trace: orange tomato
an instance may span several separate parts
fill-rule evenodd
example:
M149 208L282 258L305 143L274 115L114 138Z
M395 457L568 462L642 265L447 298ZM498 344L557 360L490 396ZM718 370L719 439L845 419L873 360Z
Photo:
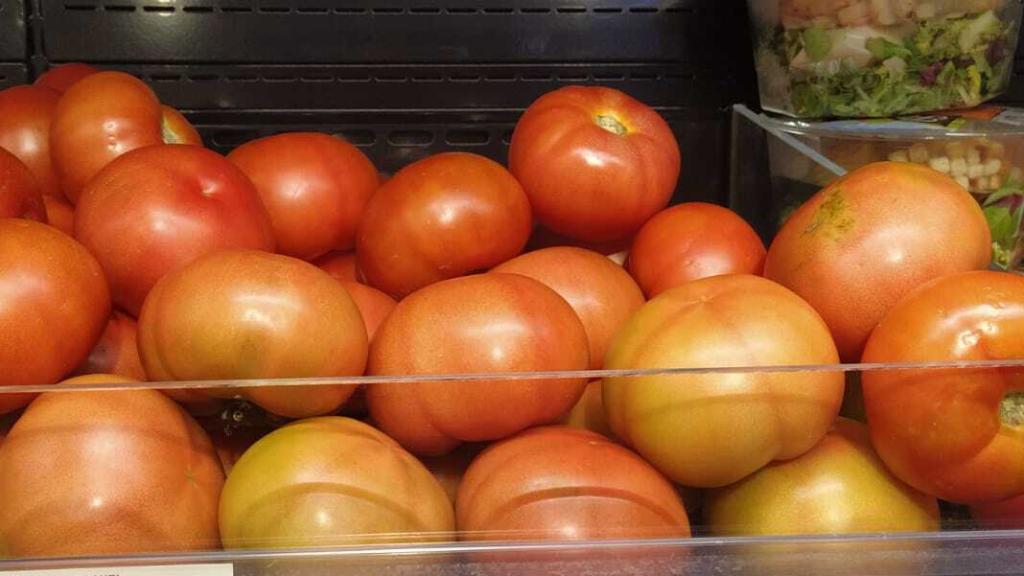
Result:
M99 69L84 63L68 63L51 68L39 76L34 83L37 86L51 89L59 93L63 93L72 85L85 77L99 72Z
M53 196L43 195L42 199L46 215L46 222L55 228L68 235L73 237L74 231L74 208L65 201Z
M633 234L652 216L667 205L675 189L680 169L680 154L677 142L669 126L657 112L622 92L610 88L571 86L548 93L530 105L515 127L509 152L509 167L526 191L535 216L543 225L560 234L590 242L602 242L625 238Z
M530 430L492 445L472 462L459 487L456 502L456 518L461 540L576 540L690 537L689 521L682 502L673 485L639 456L593 432L564 427L543 427Z
M330 252L312 262L328 273L337 280L342 281L363 282L356 265L356 256L354 252Z
M826 433L840 408L845 384L842 371L769 373L755 372L684 374L606 378L603 387L603 401L611 427L617 436L679 484L695 487L720 487L737 481L776 460L792 459L809 450ZM608 369L696 368L835 364L839 359L822 318L802 299L776 283L751 275L724 275L693 281L665 292L648 302L630 319L615 338L604 365Z
M21 160L34 176L42 194L59 198L64 198L52 166L50 155L49 133L52 120L59 98L59 92L40 86L17 86L0 92L0 148L4 148Z
M100 266L87 250L70 237L44 224L23 219L0 219L0 309L0 386L54 384L82 362L100 336L110 314L109 292ZM28 404L31 396L4 394L0 396L0 415Z
M368 373L372 375L402 375L532 371L583 370L589 365L588 346L584 327L572 309L559 295L536 280L515 274L488 273L444 281L421 289L400 302L380 327L371 346ZM380 428L412 452L421 455L441 455L454 449L459 443L500 439L534 425L554 422L573 406L584 390L584 378L549 378L530 380L479 380L468 382L410 382L369 385L367 399L371 415Z
M614 438L614 433L609 425L605 411L602 394L602 380L594 380L589 382L581 398L565 418L563 423L567 426L589 430L610 438Z
M364 285L354 281L343 281L341 283L358 308L364 323L369 341L373 339L380 325L392 311L397 304L395 300L386 294L372 287Z
M139 351L147 374L154 380L229 380L351 376L363 374L367 355L367 335L360 313L344 288L327 274L303 260L257 251L223 251L203 257L161 279L148 297L139 320ZM231 397L240 394L269 412L294 419L334 412L352 394L353 385L322 385L208 390L208 395Z
M750 225L729 209L712 204L693 202L673 206L657 214L646 223L635 236L627 261L627 268L649 299L668 289L696 279L723 274L762 274L766 252L763 242Z
M332 250L349 250L353 248L356 229L367 202L379 184L377 170L369 159L356 147L341 139L320 133L287 133L254 140L237 148L227 156L251 179L269 212L278 251L283 254L309 260Z
M146 375L139 357L137 343L137 325L134 319L122 313L115 311L111 316L102 335L85 360L73 372L80 375L95 374L112 374L139 381L146 380Z
M601 254L580 248L568 247L553 247L523 254L494 268L494 272L521 274L538 280L556 292L567 301L582 321L588 337L591 369L600 369L612 338L629 317L644 304L643 295L637 285L624 269Z
M41 194L34 178L26 166L12 154L0 147L0 218L23 218L47 223L47 215Z
M530 206L522 188L512 175L500 165L483 157L466 153L445 153L426 158L403 168L377 190L367 205L356 239L358 268L369 284L399 299L426 285L492 267L519 254L529 237L531 224Z
M453 511L443 489L425 467L391 439L372 427L349 418L323 417L299 421L285 426L260 439L237 461L223 491L220 504L220 531L225 548L272 548L352 545L370 543L446 540L454 528Z
M877 162L852 171L821 190L790 216L771 244L765 264L765 276L784 285L808 301L825 319L844 361L857 362L867 338L886 312L907 293L930 279L957 272L988 267L991 254L991 237L984 215L973 197L951 178L929 168L911 163Z
M915 488L949 501L967 503L1004 500L1024 493L1024 434L1021 429L1020 391L1024 390L1020 369L968 369L873 370L862 373L862 388L868 422L876 450L895 475ZM863 357L865 362L898 362L998 360L1024 358L1024 277L1009 273L978 271L946 276L928 283L908 295L888 312L868 341Z

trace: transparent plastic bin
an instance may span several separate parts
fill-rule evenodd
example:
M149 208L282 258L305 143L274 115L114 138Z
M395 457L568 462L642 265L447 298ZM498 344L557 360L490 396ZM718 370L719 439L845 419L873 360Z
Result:
M1006 91L1011 76L1022 9L1019 0L749 0L761 105L765 110L802 118L844 117L882 117L975 106Z

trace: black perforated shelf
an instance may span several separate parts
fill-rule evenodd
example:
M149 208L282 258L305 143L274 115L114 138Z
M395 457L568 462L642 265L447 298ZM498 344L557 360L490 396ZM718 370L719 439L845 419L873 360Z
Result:
M25 5L22 0L0 0L0 61L25 61L27 57L27 47L25 9Z

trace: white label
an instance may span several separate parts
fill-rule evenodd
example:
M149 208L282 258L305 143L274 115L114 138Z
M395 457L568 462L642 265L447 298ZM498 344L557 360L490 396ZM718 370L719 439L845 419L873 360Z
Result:
M194 564L192 565L170 565L127 567L101 567L31 570L0 571L0 576L233 576L233 564Z

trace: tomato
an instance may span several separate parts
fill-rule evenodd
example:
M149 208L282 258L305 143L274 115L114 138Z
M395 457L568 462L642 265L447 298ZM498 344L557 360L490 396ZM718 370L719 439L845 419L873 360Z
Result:
M136 317L149 291L162 276L204 254L225 249L251 249L272 250L274 245L268 216L253 186L238 168L214 152L196 146L160 145L135 150L120 157L102 170L83 192L75 213L75 236L96 256L110 280L114 303Z
M871 331L895 302L925 281L951 273L987 267L991 259L991 235L979 205L966 190L949 177L924 166L909 163L879 162L854 170L818 192L790 216L770 246L765 263L765 276L786 286L811 303L828 324L843 361L856 362Z
M464 444L453 451L441 456L420 458L421 461L440 483L453 505L456 500L458 489L465 473L472 461L484 449L482 444Z
M534 230L527 244L527 251L531 251L558 246L573 246L597 252L607 257L617 264L622 265L632 241L632 237L605 242L587 242L561 235L547 229L542 226L538 226Z
M221 420L217 419L212 421L199 421L207 433L213 445L223 469L225 476L229 475L234 466L244 453L257 441L268 433L269 429L242 428L228 429L219 424Z
M387 542L446 540L454 528L453 511L443 489L424 466L392 440L372 427L352 419L337 417L325 417L305 420L287 425L258 440L237 462L224 488L220 505L220 530L225 548L269 548L327 546Z
M605 411L602 395L602 380L594 380L589 382L581 398L564 419L564 424L576 428L587 429L613 439L614 434L609 425Z
M341 139L324 134L307 132L281 134L251 141L235 149L228 158L245 172L253 182L270 214L278 250L282 254L311 260L332 250L349 250L353 248L356 229L367 202L379 184L377 170L369 159L356 147Z
M1024 434L1021 429L1020 391L1024 390L1020 369L976 369L867 370L861 375L864 401L874 446L895 475L920 490L948 501L967 503L1002 500L1024 493ZM1008 273L977 271L946 276L921 286L894 306L874 330L864 351L864 362L898 362L998 360L1024 358L1024 277Z
M566 300L577 314L585 327L589 341L590 369L600 369L611 340L617 331L633 313L643 305L644 299L639 287L622 267L596 252L574 247L553 247L523 254L494 268L494 272L521 274L538 280L551 288Z
M357 269L356 262L356 256L354 252L331 252L313 261L313 263L340 281L350 281L363 283L362 278Z
M12 154L0 148L0 218L20 218L47 222L47 215L41 194L34 178L26 166Z
M197 423L172 401L152 389L108 391L80 391L43 394L28 407L0 448L0 500L0 548L11 557L162 553L219 548L216 509L224 477L211 443ZM108 382L131 382L114 375L98 377Z
M72 206L66 202L53 196L45 195L42 198L46 215L46 222L55 228L68 235L73 237L74 229L74 210Z
M0 335L0 385L34 385L55 383L83 361L102 333L110 312L109 292L100 266L87 250L70 237L44 224L22 219L0 219ZM28 404L31 396L4 394L0 396L0 415Z
M122 313L115 311L111 316L102 335L85 360L75 370L75 374L113 374L140 381L146 380L146 374L142 366L137 347L137 325L134 319Z
M980 527L986 529L1010 529L1017 530L1024 529L1024 494L1007 500L971 505L970 510L971 516Z
M543 427L530 430L492 445L472 462L459 488L456 503L456 517L461 540L578 540L689 537L689 522L682 503L672 484L639 456L593 432L563 427Z
M585 329L573 310L558 294L534 279L514 274L487 273L444 281L419 290L400 302L379 328L371 347L368 369L370 375L397 375L583 370L590 364ZM366 394L370 413L379 428L418 455L440 455L451 451L461 442L489 441L505 437L532 426L553 422L569 411L584 391L584 378L544 378L527 380L485 379L470 381L408 382L370 385Z
M36 86L48 88L60 93L66 92L70 86L87 76L97 73L99 69L84 63L69 63L51 68L39 76L34 83Z
M343 281L341 283L358 308L363 319L368 338L371 342L380 325L397 305L396 301L386 294L372 287L364 285L354 281Z
M536 217L543 225L558 233L585 241L600 242L625 238L633 234L652 216L667 205L675 189L680 169L680 154L677 142L669 126L657 112L622 92L610 88L570 86L546 94L530 105L514 129L509 154L509 168L525 189Z
M711 533L724 536L749 535L828 534L909 531L931 531L939 529L939 510L937 500L904 484L890 473L872 449L867 427L841 417L815 447L797 458L771 464L733 485L705 493L704 517Z
M229 380L351 376L363 374L367 355L367 334L358 309L341 284L314 266L295 258L255 251L224 251L205 256L163 278L150 293L139 320L139 351L147 374L154 380ZM323 385L209 390L210 395L231 397L240 394L271 413L296 418L332 413L352 394L353 385Z
M107 71L89 75L71 86L60 99L54 112L50 132L50 154L61 188L68 199L77 204L82 190L91 178L111 161L127 152L143 147L163 143L201 144L194 129L177 113L161 105L150 88L133 76L121 72Z
M15 155L30 170L43 194L60 198L64 198L51 163L49 137L51 123L59 98L59 93L43 86L17 86L0 92L0 146Z
M649 299L669 289L695 279L724 274L762 274L766 250L759 236L743 219L729 209L707 203L693 202L673 206L655 215L638 232L630 249L627 268Z
M519 254L529 237L531 224L530 206L520 184L502 166L488 159L468 153L445 153L426 158L403 168L377 190L367 205L356 239L357 266L369 284L399 299L428 284L490 268Z
M845 381L841 371L772 373L752 372L658 375L604 379L603 400L611 427L617 436L679 484L695 487L720 487L740 480L771 462L793 458L809 450L825 434L840 409ZM839 357L820 316L801 298L776 283L751 275L724 275L697 280L667 291L645 304L624 326L614 340L605 362L605 369L697 368L836 364Z

